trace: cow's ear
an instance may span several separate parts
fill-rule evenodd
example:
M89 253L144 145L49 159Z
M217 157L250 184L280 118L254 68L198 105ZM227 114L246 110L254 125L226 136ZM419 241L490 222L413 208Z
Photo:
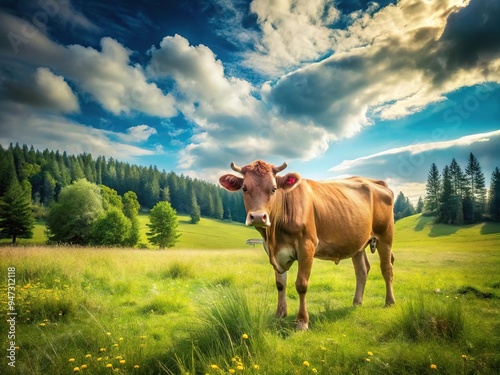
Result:
M219 182L221 186L230 191L237 191L242 188L243 182L243 178L235 176L230 174L227 174L220 177Z
M301 176L299 174L295 173L289 173L284 176L279 176L277 177L277 181L278 187L286 191L287 190L293 189L295 187L299 184L301 180Z

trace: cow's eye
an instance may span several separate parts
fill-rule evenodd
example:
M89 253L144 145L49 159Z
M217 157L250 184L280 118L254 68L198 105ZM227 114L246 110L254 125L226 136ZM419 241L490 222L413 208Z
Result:
M242 189L243 192L247 192L248 190L246 186L243 186Z
M277 188L275 187L273 187L271 195L272 194L274 194L276 192Z

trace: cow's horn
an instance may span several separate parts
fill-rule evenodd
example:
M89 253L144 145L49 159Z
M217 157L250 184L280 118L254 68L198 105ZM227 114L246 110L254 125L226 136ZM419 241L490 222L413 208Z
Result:
M242 168L238 166L233 162L231 163L231 167L235 172L242 173Z
M287 167L287 163L285 161L281 166L277 167L273 166L273 170L274 174L276 174L282 171Z

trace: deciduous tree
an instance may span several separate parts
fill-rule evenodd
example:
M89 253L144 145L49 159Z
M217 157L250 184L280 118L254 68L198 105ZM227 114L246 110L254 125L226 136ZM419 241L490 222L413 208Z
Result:
M89 182L85 179L80 179L71 185L62 189L59 195L59 201L50 208L47 219L47 234L50 242L77 244L85 244L89 243L93 226L98 217L103 213L101 190L98 186Z
M160 249L164 249L166 247L173 247L180 236L178 232L178 221L175 210L172 207L169 202L161 201L152 208L149 215L149 219L150 223L146 225L151 229L147 234L147 235L150 242L155 245L158 245Z

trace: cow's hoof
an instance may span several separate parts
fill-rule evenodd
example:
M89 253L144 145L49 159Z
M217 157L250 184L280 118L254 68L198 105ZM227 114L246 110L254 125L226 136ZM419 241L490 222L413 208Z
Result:
M276 312L276 317L279 318L286 318L288 316L287 311L286 309L278 309Z
M308 326L308 322L306 322L301 320L296 322L296 330L303 331L307 331L309 329Z

